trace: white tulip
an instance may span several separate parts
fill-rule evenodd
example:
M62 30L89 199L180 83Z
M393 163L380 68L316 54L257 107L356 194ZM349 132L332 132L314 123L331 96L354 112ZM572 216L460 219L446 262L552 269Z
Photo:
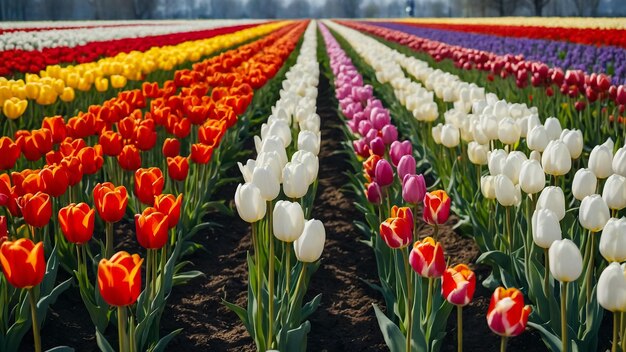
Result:
M515 145L519 141L521 133L520 127L516 123L512 118L505 118L499 122L498 131L498 137L501 142L505 144L511 145Z
M439 124L433 127L432 128L431 132L433 139L434 140L436 144L441 144L441 134L443 126L443 124L439 123Z
M312 152L316 157L319 153L320 147L321 142L320 135L310 131L300 131L298 135L298 150L306 150Z
M310 184L314 182L317 178L319 169L319 160L317 156L310 152L305 150L299 150L294 153L291 160L292 162L305 164L308 172L308 178L307 183Z
M257 166L254 170L252 176L252 183L259 188L262 198L267 201L271 201L275 199L280 192L280 180L278 176L274 174L270 166Z
M323 251L326 235L324 227L321 221L313 219L306 221L302 234L294 243L294 251L298 260L302 262L309 263L317 261L320 257Z
M257 136L254 137L255 145L257 150L257 154L260 154L264 152L276 152L281 168L286 164L288 160L286 150L281 139L277 136L269 136L262 140Z
M622 176L626 176L626 146L619 149L618 149L613 158L612 162L612 166L613 172Z
M534 194L539 192L543 190L545 186L545 174L542 168L540 163L536 160L526 160L522 163L519 175L519 183L522 190L523 191L528 194Z
M514 185L512 181L508 177L504 175L497 175L495 181L495 188L496 198L501 205L506 207L511 206L518 205L521 201L521 191L519 185Z
M540 152L544 151L548 144L549 140L547 132L543 125L536 126L528 133L526 142L529 149Z
M491 200L496 199L496 195L495 182L497 176L492 176L488 175L486 176L482 176L481 179L481 191L484 197Z
M571 282L577 280L582 272L583 267L582 258L580 251L574 242L568 239L561 239L553 242L549 249L549 263L550 271L555 279L561 282Z
M604 179L608 177L613 173L612 166L612 162L613 158L612 151L605 144L595 146L590 154L588 164L589 169L595 174L598 179Z
M562 239L562 234L559 222L559 220L554 212L548 209L537 209L532 216L532 233L535 244L540 247L546 249L550 248L553 242Z
M598 303L605 309L612 312L621 312L626 311L626 279L623 268L619 263L613 262L606 267L601 274L598 280L597 287L597 295Z
M551 210L558 216L559 221L563 219L565 215L565 199L563 190L560 187L550 186L545 188L544 188L539 197L537 204L537 209L542 209L546 208Z
M592 232L597 232L602 230L609 219L610 218L609 209L606 203L599 194L594 194L589 196L588 196L583 199L579 208L579 221L582 226Z
M474 141L473 141L468 144L467 154L468 152L468 157L471 162L476 165L486 165L488 162L488 158L487 160L489 148L487 145L481 145Z
M626 218L623 217L619 219L611 217L605 225L600 238L600 244L599 246L600 252L605 259L610 262L622 262L626 261Z
M603 190L602 197L605 201L610 209L620 210L626 207L626 177L616 174L612 174L606 181Z
M549 140L558 140L562 132L562 129L560 123L558 119L554 117L548 117L544 123L544 126L548 136Z
M251 182L252 178L252 174L254 169L256 165L256 163L254 159L248 159L245 165L244 165L240 162L237 163L240 171L243 177L245 182L247 183Z
M460 132L458 128L454 126L449 124L445 124L442 128L441 133L441 143L448 148L452 148L457 146L460 142Z
M483 115L481 118L481 123L482 129L485 134L490 140L494 140L498 139L498 121L499 121L495 116L491 115Z
M293 199L304 197L308 190L309 185L308 181L309 177L308 171L306 165L302 163L297 163L289 162L283 169L282 175L283 179L283 190L286 196Z
M572 194L576 199L581 200L590 195L596 193L597 179L595 175L591 170L587 169L580 169L575 173L572 185Z
M292 139L291 129L288 123L282 120L273 120L272 123L267 124L263 124L261 130L261 138L265 139L269 136L276 136L282 140L284 148L288 147L291 143Z
M304 228L304 214L301 205L296 202L283 201L281 200L275 204L273 212L273 231L275 237L284 242L292 242L298 239L302 233Z
M582 153L583 147L583 136L581 130L563 130L562 135L561 133L560 139L567 147L570 153L571 159L578 159Z
M521 168L522 163L527 160L525 154L519 151L512 151L507 157L504 164L502 168L502 174L508 177L516 186L519 182L519 176Z
M507 155L506 151L501 149L497 149L488 153L488 165L489 171L492 176L496 176L502 173L506 161Z
M540 152L536 151L531 151L529 158L531 160L535 160L541 163L541 159L542 157Z
M571 155L566 145L560 141L550 141L547 146L542 155L542 166L546 174L557 176L565 175L571 170Z
M251 223L257 222L265 216L266 210L266 201L262 198L261 193L258 187L251 183L246 183L244 184L239 184L235 193L235 203L238 214L245 221Z

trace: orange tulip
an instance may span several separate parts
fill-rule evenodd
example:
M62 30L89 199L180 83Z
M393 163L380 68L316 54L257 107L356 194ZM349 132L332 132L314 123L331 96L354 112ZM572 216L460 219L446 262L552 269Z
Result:
M83 169L82 165L80 161L77 157L71 156L66 156L61 161L61 165L65 170L68 176L69 186L73 186L77 184L82 180L83 176Z
M213 151L213 147L201 144L193 144L191 147L191 153L190 157L193 162L199 164L208 164L211 159Z
M168 169L168 174L171 179L178 181L184 181L187 177L189 169L189 162L187 158L181 156L177 156L172 158L168 157L167 159Z
M118 162L121 168L128 171L135 171L141 167L141 157L139 151L135 145L130 144L124 146L121 152L117 157Z
M42 129L46 129L50 131L52 138L54 144L58 144L63 141L66 137L67 133L66 126L65 122L62 116L56 116L52 117L47 117L43 119L42 125Z
M119 221L123 218L127 205L128 200L127 191L124 186L115 187L111 182L106 182L100 184L100 183L95 186L93 191L95 207L100 217L105 221L111 223Z
M39 170L24 169L20 172L15 172L11 173L11 176L16 193L20 196L29 193L36 193L40 191L44 191L45 189L43 182L40 177Z
M525 330L529 315L533 309L529 305L524 306L524 300L523 295L520 290L513 288L506 289L502 287L498 287L494 292L491 299L487 314L487 321L490 328L493 332L501 336L516 336L520 334Z
M391 216L380 225L380 232L381 236L388 246L395 249L407 247L413 238L413 228L414 224L413 219L413 215L411 209L407 207L401 207L393 206Z
M18 198L18 204L25 222L29 225L34 227L41 228L48 224L52 215L52 207L50 195L40 192L34 194L28 193Z
M95 209L90 209L86 203L73 204L73 203L59 210L58 217L62 233L69 242L80 244L86 243L92 238L94 230Z
M422 277L432 278L441 277L445 271L446 265L443 248L441 247L440 243L436 242L432 237L426 237L424 240L415 242L409 256L409 262L415 271Z
M23 238L14 241L5 241L0 248L0 262L2 266L2 270L8 282L13 286L17 288L24 288L29 289L39 284L43 279L45 274L46 268L43 245L43 241L35 244L29 239Z
M0 155L2 155L2 158L0 158L0 170L7 170L13 168L19 157L21 152L20 147L15 143L8 137L0 137Z
M153 148L156 144L157 139L157 135L154 129L149 127L145 125L138 125L134 131L133 138L134 143L140 151L147 151Z
M442 224L446 222L449 216L450 208L451 204L451 200L445 191L441 190L437 190L435 191L426 193L424 200L424 210L423 215L424 221L431 225L438 224Z
M168 237L168 216L152 207L148 207L140 214L135 214L135 220L137 240L141 246L147 249L160 249L167 243Z
M51 166L43 169L39 172L39 176L42 182L46 193L54 197L59 197L64 194L67 190L69 183L69 178L65 168L61 166Z
M442 282L442 294L449 303L459 306L464 306L470 303L474 294L476 286L476 277L473 271L466 264L459 264L455 266L447 268L443 275Z
M155 167L144 169L138 169L135 173L134 193L142 203L151 206L154 202L154 198L162 193L164 182L163 174L159 168Z
M77 156L80 160L82 165L84 174L91 175L97 173L101 169L104 162L102 155L102 149L100 145L97 145L93 147L86 147L82 149L78 152Z
M183 195L181 194L177 197L171 194L162 194L155 197L154 206L156 210L168 216L168 226L170 229L176 227L179 221L181 212L182 203Z
M113 131L104 131L99 138L99 143L102 147L103 153L108 156L116 156L120 154L124 145L122 137L120 134Z
M131 255L126 252L122 251L115 254L109 259L103 259L99 262L98 269L98 285L101 296L107 304L114 306L127 306L135 303L141 291L141 267L143 260L137 254Z
M167 158L172 158L178 155L180 151L180 142L178 139L172 138L167 138L164 142L162 147L162 151L163 155Z
M369 183L374 177L375 179L375 173L376 165L381 159L381 157L375 154L372 154L369 158L364 161L363 164L364 174Z

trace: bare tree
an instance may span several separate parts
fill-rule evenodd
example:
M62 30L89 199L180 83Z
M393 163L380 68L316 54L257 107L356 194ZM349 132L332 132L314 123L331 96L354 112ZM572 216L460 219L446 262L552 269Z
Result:
M549 0L527 0L533 8L535 16L542 16L542 11L545 6L551 1Z
M597 16L598 9L600 1L601 0L575 0L573 1L576 7L578 16L579 16L583 17L587 15L585 10L589 11L588 15L593 16Z

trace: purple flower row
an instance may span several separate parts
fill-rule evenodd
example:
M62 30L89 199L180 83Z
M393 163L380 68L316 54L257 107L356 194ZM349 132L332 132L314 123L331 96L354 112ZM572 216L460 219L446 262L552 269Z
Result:
M526 60L539 61L555 67L559 67L564 70L571 69L579 69L589 73L605 73L613 77L613 84L626 84L626 49L613 46L605 46L599 47L562 41L506 37L447 30L435 29L390 22L368 22L368 24L396 30L432 40L440 41L447 44L491 52L500 55L523 55Z

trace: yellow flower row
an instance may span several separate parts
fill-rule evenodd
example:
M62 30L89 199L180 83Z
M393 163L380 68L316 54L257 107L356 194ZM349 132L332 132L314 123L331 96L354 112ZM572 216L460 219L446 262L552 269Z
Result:
M394 20L418 23L460 24L483 25L503 25L526 26L553 27L578 28L615 29L626 29L626 21L622 18L590 18L568 17L489 17L485 18L399 18ZM389 22L389 19L384 20Z
M54 103L59 99L66 103L75 99L75 90L88 91L94 87L99 92L103 92L111 88L123 88L129 80L140 80L147 74L160 70L168 71L185 62L196 62L203 57L224 49L247 41L255 37L267 34L287 24L287 20L253 27L232 33L205 39L185 42L177 45L158 47L154 47L144 52L135 51L128 53L120 53L112 57L103 58L95 62L67 66L53 65L48 66L38 74L26 74L25 79L9 80L0 76L0 105L5 116L11 119L15 119L22 115L28 106L28 100L33 100L38 105L49 105Z

